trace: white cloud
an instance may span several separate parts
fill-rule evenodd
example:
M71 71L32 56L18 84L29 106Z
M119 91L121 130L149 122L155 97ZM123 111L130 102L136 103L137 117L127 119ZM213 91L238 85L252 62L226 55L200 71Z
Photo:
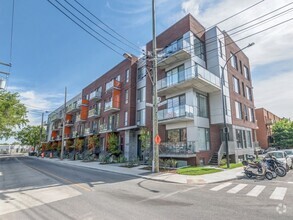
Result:
M292 83L293 75L293 71L284 73L280 74L277 74L271 77L261 81L254 82L254 91L256 95L255 98L255 104L257 108L263 107L267 109L280 117L288 117L293 119L293 90Z

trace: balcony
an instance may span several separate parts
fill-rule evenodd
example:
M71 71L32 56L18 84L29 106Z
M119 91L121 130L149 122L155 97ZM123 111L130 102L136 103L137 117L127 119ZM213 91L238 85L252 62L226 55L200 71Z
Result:
M183 41L178 41L174 42L170 45L160 52L158 54L158 58L159 58L157 66L161 69L164 69L170 65L176 63L176 62L180 62L185 60L191 58L191 54L187 50L183 48Z
M83 122L87 120L83 118L82 118L80 114L79 113L76 117L76 122Z
M68 106L67 108L67 112L68 114L73 113L79 110L80 105L76 104L78 103L73 103L73 104Z
M65 134L64 140L65 138L65 140L72 139L74 138L73 133L69 133L71 134Z
M91 118L100 117L100 109L96 110L98 109L92 109L90 110L89 110L88 114L88 118Z
M72 120L67 120L65 123L66 128L67 127L71 127L74 126L74 121Z
M59 125L53 125L52 127L52 131L56 131L60 130Z
M159 124L167 124L171 123L191 121L194 120L194 108L193 106L186 105L182 105L178 106L161 110L158 111L158 118Z
M61 118L60 114L56 114L58 113L54 114L51 118L51 122L54 122L58 120L61 120L62 116Z
M187 158L194 157L196 156L196 150L195 141L187 141L185 142L162 142L159 146L159 156L162 157L183 158Z
M101 95L102 97L101 92L102 91L95 91L91 93L90 92L89 99L89 100L100 99L101 99Z
M114 122L111 123L113 124L108 124L110 125L103 123L105 124L100 124L99 129L99 133L106 133L115 131L117 128L118 127L116 127Z
M112 80L106 84L106 91L113 89L117 89L120 90L121 88L121 82L118 81L113 79L114 80Z
M104 111L106 112L107 111L119 111L120 109L120 101L118 101L110 100L109 102L105 102L105 107Z
M265 122L266 125L272 125L276 122L272 119L267 119Z
M182 92L182 91L190 88L194 88L204 92L211 93L216 91L220 91L221 87L220 82L220 78L199 65L197 65L187 69L183 71L173 74L162 79L158 81L157 86L158 84L158 96L165 96L173 93Z

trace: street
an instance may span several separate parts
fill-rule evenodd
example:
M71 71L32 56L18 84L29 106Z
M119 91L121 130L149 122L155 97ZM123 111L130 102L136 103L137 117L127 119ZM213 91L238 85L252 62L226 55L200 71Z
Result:
M284 178L277 178L271 181L242 179L228 182L202 185L196 185L178 184L155 181L114 173L85 168L74 167L67 165L56 164L27 157L7 156L0 156L0 219L125 219L293 219L293 183L292 170Z

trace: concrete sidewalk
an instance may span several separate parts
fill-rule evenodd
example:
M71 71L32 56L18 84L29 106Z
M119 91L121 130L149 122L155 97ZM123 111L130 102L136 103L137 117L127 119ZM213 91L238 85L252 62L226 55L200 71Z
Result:
M65 159L61 161L61 160L57 158L53 158L29 157L34 159L43 160L54 163L61 163L73 166L84 167L88 168L101 170L109 172L113 172L121 174L129 175L152 180L170 182L174 183L189 184L195 184L193 185L212 183L223 182L241 178L244 176L243 169L242 167L229 170L225 170L221 172L210 174L201 175L197 176L183 175L171 173L153 173L143 168L146 166L139 166L131 168L120 167L124 164L101 164L98 162L83 162L79 160L75 161Z

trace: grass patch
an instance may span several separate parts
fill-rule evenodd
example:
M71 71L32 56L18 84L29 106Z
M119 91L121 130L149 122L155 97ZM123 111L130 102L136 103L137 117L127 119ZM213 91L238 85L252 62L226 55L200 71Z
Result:
M201 175L215 173L223 171L218 169L206 167L184 167L186 168L181 168L177 170L177 174L188 175Z
M233 169L236 168L241 167L244 165L241 163L230 163L230 168L228 169ZM227 167L226 163L225 165L221 165L220 168L226 169Z

